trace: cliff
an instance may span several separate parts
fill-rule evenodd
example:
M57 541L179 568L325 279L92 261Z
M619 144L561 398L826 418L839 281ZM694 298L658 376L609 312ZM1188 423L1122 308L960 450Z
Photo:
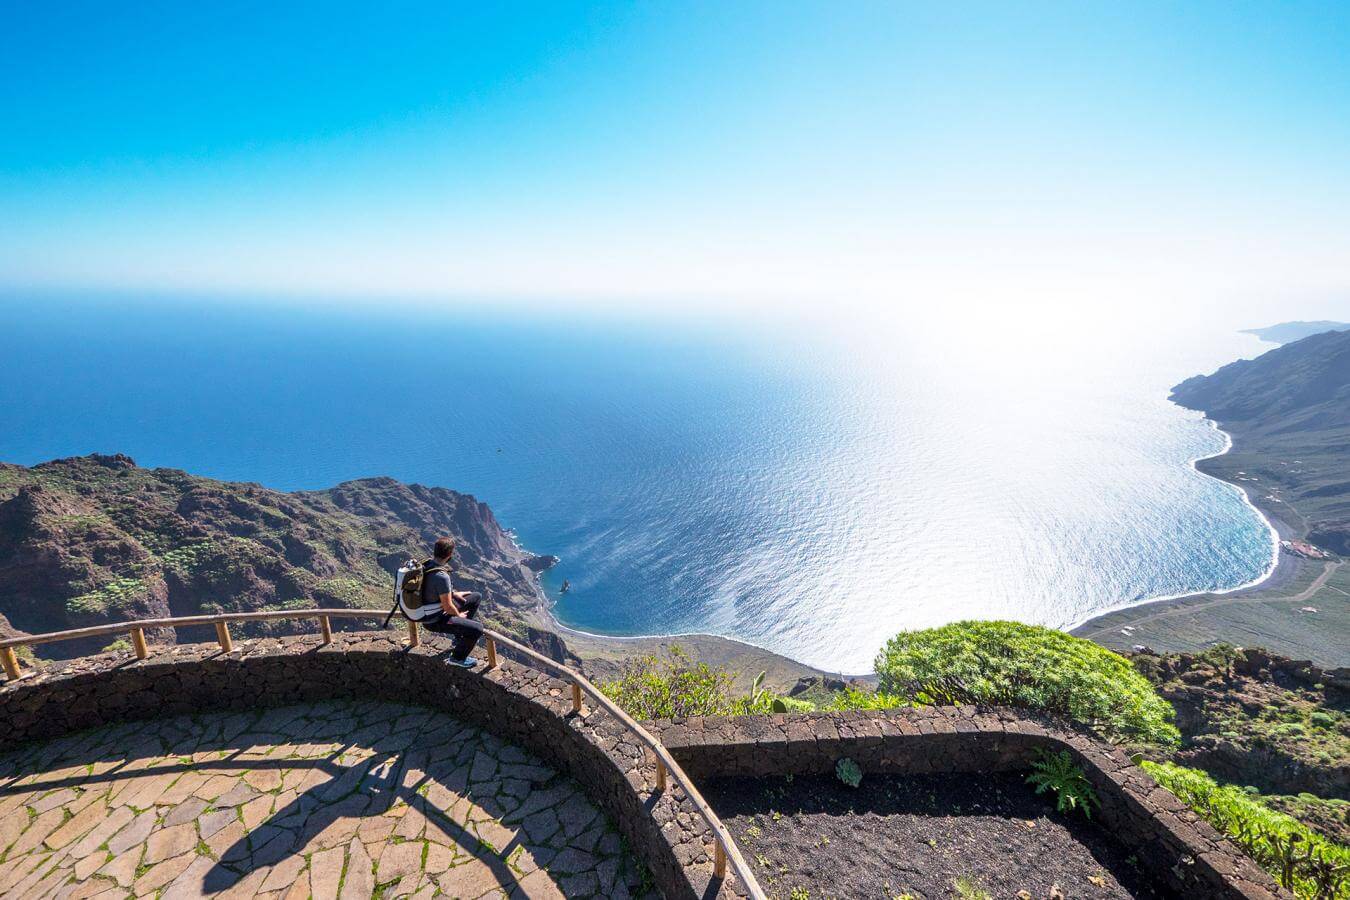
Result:
M1235 445L1229 454L1199 463L1201 470L1245 486L1253 501L1317 545L1350 556L1350 419L1350 331L1331 331L1313 335L1282 346L1256 358L1232 363L1212 374L1188 379L1175 387L1171 399L1183 406L1202 411L1232 436Z
M561 654L556 638L525 626L525 611L543 600L536 578L540 560L517 547L485 504L466 494L379 478L360 479L322 491L280 492L256 484L215 481L170 469L145 469L126 456L93 455L52 461L31 467L0 464L0 631L42 632L127 619L292 607L389 608L394 570L407 557L424 558L433 539L448 533L458 541L456 584L485 594L488 619L498 626ZM38 648L53 656L74 656L99 648L72 641ZM292 627L258 624L253 631ZM168 630L155 638L169 641L177 637Z

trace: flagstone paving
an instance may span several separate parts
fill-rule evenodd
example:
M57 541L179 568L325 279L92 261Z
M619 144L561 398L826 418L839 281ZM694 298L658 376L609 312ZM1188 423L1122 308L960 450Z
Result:
M529 754L443 714L413 706L354 701L176 718L101 728L0 755L0 896L21 898L224 897L332 900L411 897L513 898L653 896L643 866L626 853L616 831L577 785Z

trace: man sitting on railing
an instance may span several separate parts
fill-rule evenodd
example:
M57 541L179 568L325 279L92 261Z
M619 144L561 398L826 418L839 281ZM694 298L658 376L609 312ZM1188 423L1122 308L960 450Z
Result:
M420 619L419 624L431 631L450 635L454 641L451 653L451 662L471 669L478 661L469 655L483 632L483 625L475 620L482 598L479 593L453 590L451 580L451 564L455 547L454 538L442 537L436 541L433 550L433 558L426 561L423 566L422 599L424 605L439 604L441 611Z

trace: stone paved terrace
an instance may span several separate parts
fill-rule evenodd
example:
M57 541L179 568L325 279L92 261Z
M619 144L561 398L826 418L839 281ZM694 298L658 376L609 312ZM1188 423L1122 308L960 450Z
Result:
M217 894L233 898L460 898L625 897L642 895L650 880L641 864L625 852L618 834L575 783L513 745L437 711L385 702L340 700L246 712L204 714L108 726L13 750L0 758L0 896L21 898L178 898Z

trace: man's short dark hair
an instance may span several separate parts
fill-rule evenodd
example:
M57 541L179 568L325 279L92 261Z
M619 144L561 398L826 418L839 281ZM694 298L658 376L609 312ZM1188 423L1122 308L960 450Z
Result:
M439 559L450 557L453 553L456 545L454 539L450 537L442 537L436 541L433 550L434 556Z

